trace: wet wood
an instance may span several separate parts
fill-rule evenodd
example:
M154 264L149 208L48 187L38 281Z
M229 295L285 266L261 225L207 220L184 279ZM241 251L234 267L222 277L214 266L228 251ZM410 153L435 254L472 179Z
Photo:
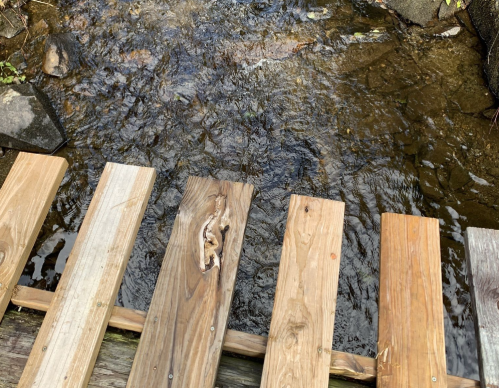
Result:
M190 176L174 225L146 320L128 384L128 388L151 387L213 387L220 358L242 245L253 190L253 186L247 184L218 181Z
M265 358L261 387L284 387L323 388L328 386L335 313L343 230L344 203L336 201L293 195L290 202L280 264L268 343Z
M381 247L379 313L379 327L377 367L377 387L392 387L443 388L447 387L443 316L443 306L440 251L439 222L435 219L386 213L382 215L381 226Z
M0 191L0 322L11 298L13 290L21 275L39 232L48 212L68 165L64 158L25 153L20 152Z
M477 335L481 388L499 388L499 268L499 231L487 229L473 228L467 228L465 236L466 255L469 271L470 285L475 318L475 327Z
M16 387L43 319L43 316L10 310L5 314L5 319L0 326L0 388L12 388ZM125 388L138 343L138 339L131 336L127 336L114 332L106 332L89 383L88 388ZM260 386L261 374L263 366L261 362L239 359L228 356L221 356L215 387L222 388L256 388ZM341 380L331 379L329 383L329 388L361 388L361 385L351 382L346 382Z
M332 350L329 374L368 383L375 382L376 378L376 360L372 358L338 351ZM228 329L226 333L223 346L224 351L257 358L264 358L267 344L267 337ZM42 311L47 311L54 293L18 285L11 301L16 305ZM114 306L110 320L108 325L121 329L131 330L137 332L142 332L146 314L145 312ZM471 388L480 386L479 381L448 375L448 388ZM0 379L2 378L0 371Z
M45 312L47 311L54 295L53 292L17 285L14 290L11 300L15 305ZM147 313L143 311L129 309L117 306L113 306L108 325L111 327L128 330L141 333L142 331Z
M155 177L155 169L107 163L78 235L44 321L30 355L19 384L19 388L36 387L65 387L78 388L87 386L111 313L124 272L151 192Z

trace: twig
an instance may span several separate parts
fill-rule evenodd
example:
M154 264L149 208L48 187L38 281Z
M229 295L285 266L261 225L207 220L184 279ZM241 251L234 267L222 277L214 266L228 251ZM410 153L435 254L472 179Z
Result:
M2 11L0 11L1 14L7 21L11 26L13 29L14 27L14 26L10 20L6 17Z
M487 58L487 63L490 64L490 58L492 51L493 48L496 42L498 37L499 37L499 30L498 33L497 33L495 38L489 50Z
M490 125L489 134L491 131L494 126L497 127L497 121L499 117L499 108L498 108L495 113L491 120L491 127Z
M30 1L36 2L42 4L48 5L52 7L57 8L57 7L49 3L37 0L32 0Z

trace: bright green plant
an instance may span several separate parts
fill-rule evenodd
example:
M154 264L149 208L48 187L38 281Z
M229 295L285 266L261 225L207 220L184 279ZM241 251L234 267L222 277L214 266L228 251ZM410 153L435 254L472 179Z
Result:
M21 82L24 82L26 78L25 75L21 75L21 72L16 69L12 64L8 62L4 62L0 61L0 82L7 85L13 83L16 79Z
M462 4L461 0L457 0L456 3L458 9L461 8ZM446 0L446 3L449 7L450 5L452 0Z

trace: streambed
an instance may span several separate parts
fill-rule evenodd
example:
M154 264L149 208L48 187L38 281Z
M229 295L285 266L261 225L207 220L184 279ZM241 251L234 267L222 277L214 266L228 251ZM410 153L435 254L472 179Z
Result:
M156 167L158 176L116 303L134 309L147 309L188 175L248 182L256 186L229 324L230 328L258 334L268 334L289 197L293 193L341 200L346 203L345 228L333 348L372 357L376 356L380 218L382 212L395 212L440 218L448 373L478 379L476 348L463 245L463 232L469 225L499 229L499 191L494 184L499 177L499 133L489 120L495 103L483 80L482 65L485 51L465 14L426 29L402 24L393 14L363 2L344 0L306 2L302 1L188 0L181 2L166 0L118 1L62 0L57 23L50 23L52 30L73 31L82 46L84 65L64 79L51 78L40 72L40 63L32 59L26 72L50 96L68 133L69 143L56 154L67 159L70 167L21 279L21 284L54 291L106 161ZM0 162L0 170L4 176L17 153L10 150ZM455 37L443 38L439 35L458 24L462 31Z

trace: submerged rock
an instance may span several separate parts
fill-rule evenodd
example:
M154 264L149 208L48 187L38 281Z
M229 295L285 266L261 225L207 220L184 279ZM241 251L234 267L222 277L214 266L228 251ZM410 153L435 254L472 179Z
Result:
M424 196L437 201L443 198L444 194L440 187L439 181L436 174L434 170L428 167L423 167L419 169L419 182L420 188Z
M24 14L20 15L25 18L24 23L19 14L20 11L16 11L10 8L4 11L0 17L0 36L8 38L14 37L20 33L25 29L25 22L27 25L27 20L28 16Z
M487 56L484 67L488 78L490 88L497 97L499 97L499 43L497 38L499 33L499 4L497 1L483 0L474 0L468 8L470 14L474 24L480 35L487 45Z
M471 178L468 172L462 167L458 165L458 166L454 167L451 172L450 174L449 185L451 189L456 190L461 188L471 181Z
M79 44L75 38L71 33L64 33L60 34L54 34L49 36L46 41L45 48L45 54L43 59L42 70L44 73L61 78L67 75L71 71L79 67L80 65L80 49Z
M66 140L63 129L46 95L30 84L23 84L0 87L0 116L2 119L2 124L0 127L0 147L14 148L25 151L36 152L49 153L53 152L61 146Z

